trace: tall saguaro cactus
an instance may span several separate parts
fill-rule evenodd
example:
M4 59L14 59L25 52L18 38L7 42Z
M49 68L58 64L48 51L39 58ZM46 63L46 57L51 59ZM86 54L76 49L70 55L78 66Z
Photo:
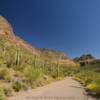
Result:
M35 54L34 61L34 68L36 68L36 64L37 56Z
M18 49L16 52L16 58L15 56L16 62L15 60L16 65L19 65L20 63L20 51Z
M59 59L57 62L57 76L59 79Z
M61 56L60 56L57 62L57 76L59 79L60 69L59 71L60 67L60 64Z

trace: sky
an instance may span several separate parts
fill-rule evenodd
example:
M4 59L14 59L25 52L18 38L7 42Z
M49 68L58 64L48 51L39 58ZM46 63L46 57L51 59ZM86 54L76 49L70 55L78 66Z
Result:
M15 33L23 39L30 43L33 47L46 48L52 49L65 52L69 57L73 58L79 56L83 54L91 53L92 54L98 58L100 58L100 0L0 0L0 15L4 16L11 24L13 27Z

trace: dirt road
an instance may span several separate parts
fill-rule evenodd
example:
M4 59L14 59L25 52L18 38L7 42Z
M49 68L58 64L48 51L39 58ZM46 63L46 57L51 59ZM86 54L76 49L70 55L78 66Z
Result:
M11 100L96 100L90 97L86 96L86 94L83 88L79 83L74 80L73 80L70 78L65 78L64 80L58 81L54 83L50 84L46 86L41 87L36 89L25 92L21 92L10 98L8 99Z

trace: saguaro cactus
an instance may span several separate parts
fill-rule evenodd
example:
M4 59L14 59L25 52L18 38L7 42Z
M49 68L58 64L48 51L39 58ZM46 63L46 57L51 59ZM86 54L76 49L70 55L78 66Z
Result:
M37 56L35 54L34 61L34 68L36 68L36 66Z
M16 52L16 58L15 56L16 62L15 60L16 65L19 65L20 63L20 51L18 49Z
M57 62L57 76L59 79L59 59Z

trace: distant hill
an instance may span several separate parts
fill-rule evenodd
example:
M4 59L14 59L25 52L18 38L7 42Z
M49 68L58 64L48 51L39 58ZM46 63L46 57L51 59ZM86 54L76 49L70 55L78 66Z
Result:
M85 54L79 57L74 58L73 61L78 62L76 63L80 63L80 65L84 66L85 65L96 64L100 64L100 59L96 59L93 55L89 54Z
M83 61L92 60L97 59L95 57L90 54L85 54L79 57L74 58L74 61Z
M42 59L51 61L56 63L57 62L59 61L60 64L63 64L71 66L75 66L77 64L63 53L64 52L52 50L45 48L38 48L37 50L40 54L40 56Z

